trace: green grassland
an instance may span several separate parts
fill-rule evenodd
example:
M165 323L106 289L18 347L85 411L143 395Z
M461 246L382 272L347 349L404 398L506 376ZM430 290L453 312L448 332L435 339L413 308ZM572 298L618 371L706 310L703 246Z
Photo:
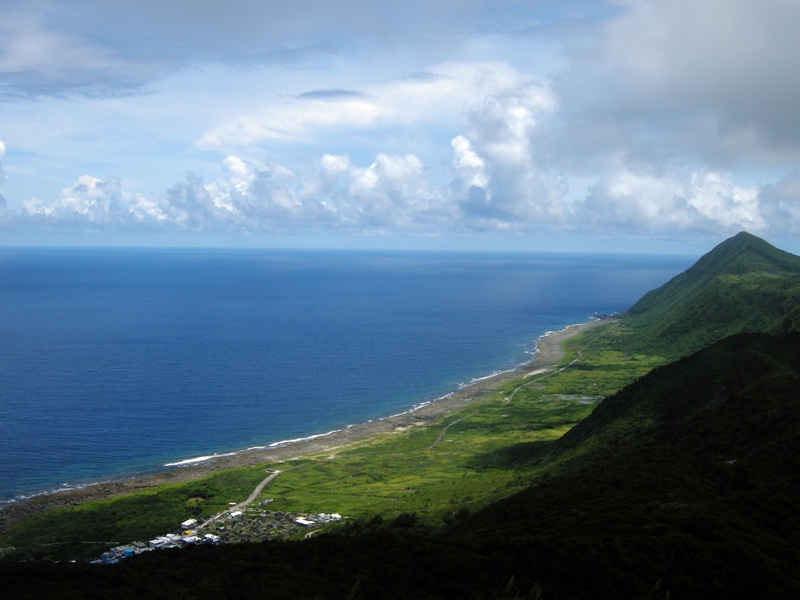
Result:
M534 480L543 468L530 458L530 450L559 438L592 411L599 401L666 361L662 357L626 354L613 349L623 332L616 323L602 325L566 342L565 356L556 370L525 378L508 380L465 408L431 424L377 436L344 447L290 461L239 468L210 475L189 483L175 484L65 510L56 510L22 522L0 535L0 548L15 548L4 552L7 560L32 557L63 560L95 557L111 544L144 541L174 529L178 523L192 516L209 516L224 509L229 502L244 500L271 468L283 472L263 490L261 498L272 498L270 510L289 512L337 512L353 519L378 515L390 519L402 513L416 513L420 521L436 528L456 514L464 515L514 493Z

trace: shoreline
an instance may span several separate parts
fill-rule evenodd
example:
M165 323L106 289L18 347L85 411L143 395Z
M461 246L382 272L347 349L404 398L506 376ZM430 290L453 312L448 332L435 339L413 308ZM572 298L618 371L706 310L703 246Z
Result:
M563 356L562 343L598 325L612 321L614 317L599 317L587 322L569 325L561 330L546 332L536 340L535 357L530 361L512 369L473 379L467 384L462 384L454 391L435 399L417 404L403 412L329 432L216 455L191 458L164 465L165 469L157 472L86 484L67 489L41 493L7 505L0 510L0 530L5 530L20 521L56 508L68 508L97 500L108 499L170 483L180 483L198 479L212 473L249 465L288 460L313 453L334 451L338 448L379 435L427 424L464 407L486 395L496 386L510 379L530 376L552 370Z

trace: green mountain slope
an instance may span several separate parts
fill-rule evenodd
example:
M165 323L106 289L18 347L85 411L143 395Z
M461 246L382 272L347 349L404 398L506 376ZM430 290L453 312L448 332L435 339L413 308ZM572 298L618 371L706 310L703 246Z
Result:
M672 358L690 353L727 336L744 331L756 331L777 334L800 330L800 257L787 253L748 233L742 232L724 242L698 260L696 264L661 287L646 294L627 313L626 325L634 333L623 342L625 351L657 354Z
M674 598L800 598L800 520L796 502L800 491L800 337L775 337L762 334L742 334L725 339L696 354L656 370L606 400L586 419L541 454L542 464L552 461L545 477L538 477L531 488L484 509L461 526L458 537L476 544L494 538L532 559L531 570L550 592L546 597L591 598L642 598L660 580L660 599L668 589Z

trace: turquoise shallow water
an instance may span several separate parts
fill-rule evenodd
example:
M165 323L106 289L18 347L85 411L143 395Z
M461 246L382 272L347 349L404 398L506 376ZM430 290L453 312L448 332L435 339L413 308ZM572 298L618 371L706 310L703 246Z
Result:
M691 265L693 257L532 254L461 254L222 250L93 250L1 249L0 260L0 500L114 476L157 469L168 463L321 433L401 411L452 390L460 383L528 361L538 335L602 314L625 310L639 297Z

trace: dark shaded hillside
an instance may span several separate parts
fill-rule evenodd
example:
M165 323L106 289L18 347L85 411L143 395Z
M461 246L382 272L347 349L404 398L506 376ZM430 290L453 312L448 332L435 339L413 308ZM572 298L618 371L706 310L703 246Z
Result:
M521 471L534 485L438 532L420 526L408 515L391 522L349 523L337 533L297 543L249 544L149 553L112 567L32 564L0 566L5 591L15 598L348 598L505 598L596 599L691 598L800 598L800 454L800 337L745 334L724 339L711 347L652 372L603 402L594 413L557 442L541 445L538 464Z
M745 331L756 331L777 334L800 331L800 258L776 248L758 237L742 232L727 240L699 259L696 264L661 287L646 294L629 310L626 324L633 333L623 344L626 351L659 354L670 358L688 354L729 335Z
M567 597L614 597L612 590L632 590L616 597L634 597L649 584L661 579L663 589L672 590L672 598L800 597L800 515L797 510L800 480L800 338L792 336L777 338L761 334L745 334L728 338L696 354L656 370L606 400L586 419L541 454L543 460L560 460L529 489L489 507L465 523L458 535L475 543L491 537L516 547L524 547L541 565L540 580ZM548 557L554 554L570 561L571 577Z
M554 444L559 451L583 447L613 447L616 452L631 445L665 444L700 455L719 455L739 459L770 444L775 444L800 425L800 397L797 393L800 380L800 335L775 336L753 333L727 338L693 355L656 369L602 402L595 411Z

